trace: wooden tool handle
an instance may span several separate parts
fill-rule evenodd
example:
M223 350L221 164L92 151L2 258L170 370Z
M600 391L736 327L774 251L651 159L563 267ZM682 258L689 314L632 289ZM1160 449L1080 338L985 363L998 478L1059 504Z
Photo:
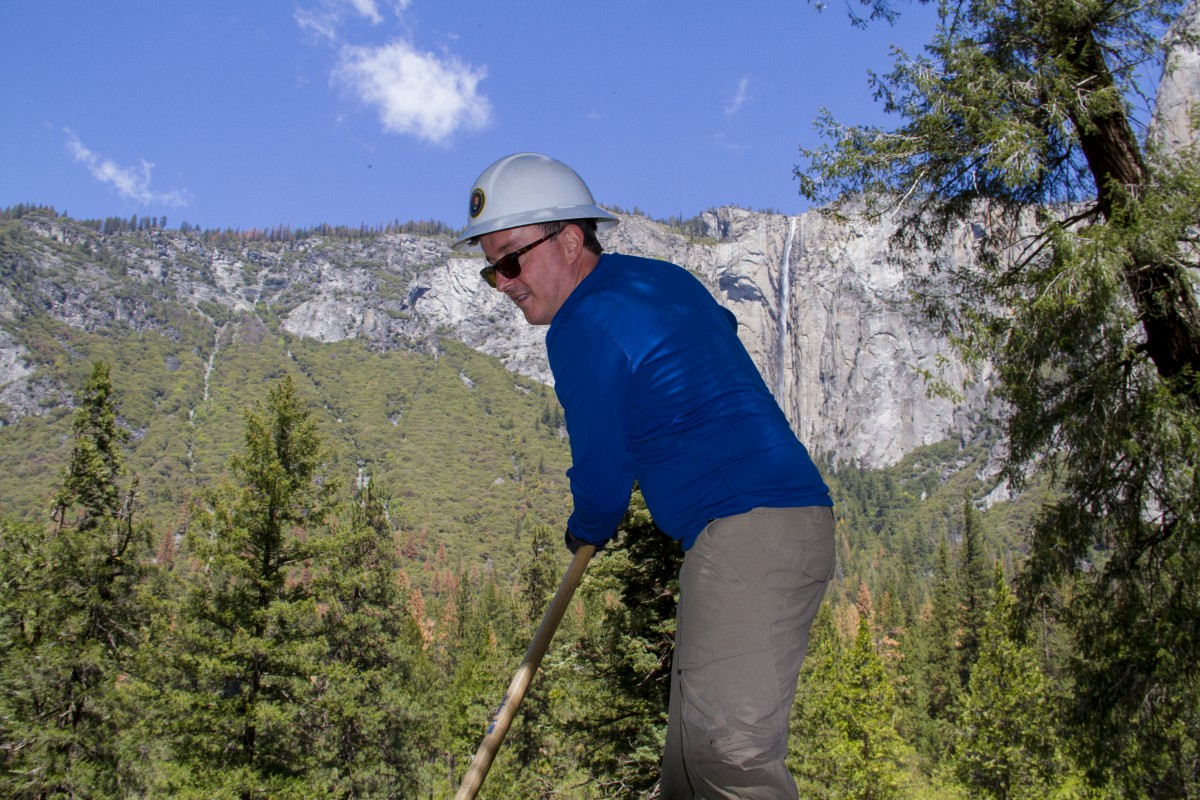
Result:
M455 796L455 800L474 800L508 730L533 676L536 672L591 558L596 547L585 545L578 548L553 598L548 606L522 661L516 672Z

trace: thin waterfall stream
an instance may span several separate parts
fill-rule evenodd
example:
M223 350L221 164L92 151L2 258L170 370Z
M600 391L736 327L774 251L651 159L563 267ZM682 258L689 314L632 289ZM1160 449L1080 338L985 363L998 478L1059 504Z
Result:
M786 378L786 370L788 323L791 290L790 269L791 252L796 229L797 217L790 217L788 231L784 245L780 270L780 285L778 311L778 323L776 388L775 393L777 402L782 406L784 401L784 394Z

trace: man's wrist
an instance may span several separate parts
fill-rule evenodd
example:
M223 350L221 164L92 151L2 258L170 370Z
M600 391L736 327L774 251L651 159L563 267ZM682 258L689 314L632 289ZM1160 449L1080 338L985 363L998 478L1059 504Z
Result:
M596 544L581 539L573 534L568 526L565 530L565 534L564 538L566 546L571 553L575 554L580 547L586 545L595 547L597 553L604 548L603 544Z

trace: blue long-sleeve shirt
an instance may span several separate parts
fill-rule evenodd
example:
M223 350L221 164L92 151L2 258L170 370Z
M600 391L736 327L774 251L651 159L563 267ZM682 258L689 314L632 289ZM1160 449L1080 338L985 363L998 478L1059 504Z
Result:
M636 477L657 527L689 548L709 521L763 507L833 505L827 488L804 446L799 442L736 334L736 319L687 271L667 262L605 253L597 266L572 292L553 318L545 339L559 399L565 413L574 464L568 472L575 506L567 524L574 536L597 545L611 538L625 513Z

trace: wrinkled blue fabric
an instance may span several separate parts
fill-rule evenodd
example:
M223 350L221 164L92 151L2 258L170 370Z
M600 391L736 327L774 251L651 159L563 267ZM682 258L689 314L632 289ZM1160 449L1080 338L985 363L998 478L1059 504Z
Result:
M832 506L828 490L804 446L797 438L736 334L737 322L689 272L669 262L605 253L594 270L574 289L553 319L545 338L556 391L565 414L574 465L567 471L575 504L567 526L577 538L599 545L611 539L627 508L635 477L657 526L688 549L709 521L763 507Z

